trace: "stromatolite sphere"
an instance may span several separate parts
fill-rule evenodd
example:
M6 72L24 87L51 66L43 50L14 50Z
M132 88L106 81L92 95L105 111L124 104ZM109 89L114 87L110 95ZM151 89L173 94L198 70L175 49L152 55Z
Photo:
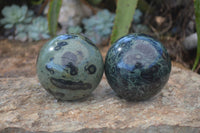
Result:
M40 82L43 87L51 94L58 99L65 100L74 100L86 97L96 88L100 81L104 70L102 57L100 52L96 46L90 41L86 38L82 36L78 35L61 35L56 37L44 45L41 50L38 57L37 64L37 74Z
M131 34L126 36L125 36L116 41L113 45L109 50L106 57L105 64L105 72L108 82L113 90L121 97L127 100L134 101L139 101L148 99L156 95L163 87L166 83L168 81L171 69L171 63L170 58L166 50L161 43L157 41L150 37L143 34Z

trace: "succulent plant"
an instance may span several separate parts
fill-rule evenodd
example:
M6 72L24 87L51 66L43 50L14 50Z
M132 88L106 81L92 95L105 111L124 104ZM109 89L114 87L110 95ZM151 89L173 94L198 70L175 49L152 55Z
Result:
M139 33L149 33L150 31L150 29L146 26L148 25L138 24L133 26L134 32Z
M47 18L41 17L37 17L35 18L34 18L32 23L30 24L24 24L26 25L21 24L17 24L16 27L15 34L16 34L15 38L16 40L25 41L28 39L30 41L37 41L41 39L46 39L50 38L48 29L48 23L46 19Z
M28 40L31 41L37 41L41 39L47 39L51 36L48 35L48 23L45 17L33 17L33 11L29 10L28 9L26 5L24 5L21 7L20 7L17 5L11 5L13 6L8 6L4 7L2 11L2 16L3 14L4 18L0 20L0 23L3 24L5 29L13 28L14 26L15 30L15 37L13 37L17 40L24 41Z
M95 44L100 44L102 40L107 39L111 33L112 32L112 28L115 15L116 14L111 13L107 10L106 9L101 11L100 11L95 15L87 19L83 19L82 22L84 25L85 32L85 36L92 40Z
M27 29L28 31L28 36L29 40L33 40L37 41L41 39L46 39L50 38L49 34L47 33L49 33L48 26L48 22L46 18L42 17L38 17L34 19L33 20L32 24L28 25Z
M132 27L134 31L134 32L139 33L149 33L150 31L149 27L147 25L141 24L141 19L143 15L143 13L139 10L141 9L137 9L136 8L135 13L133 17L133 22Z
M4 18L0 20L0 23L4 25L4 28L8 29L13 27L15 24L22 23L30 23L32 20L33 11L29 11L26 5L24 5L21 7L20 7L16 5L11 5L13 6L7 6L2 9L2 14L4 17Z
M26 29L27 30L28 25L18 24L16 26L15 35L15 39L18 40L23 41L23 42L27 40L28 38L27 33Z
M133 23L137 24L141 22L141 18L143 14L139 9L136 9L133 17Z
M70 26L67 31L69 34L78 34L82 32L82 28L79 26Z

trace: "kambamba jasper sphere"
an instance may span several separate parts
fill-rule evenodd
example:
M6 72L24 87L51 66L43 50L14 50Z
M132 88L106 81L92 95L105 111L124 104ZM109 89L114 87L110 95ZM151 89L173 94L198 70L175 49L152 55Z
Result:
M132 101L137 101L146 100L154 96L159 92L160 92L163 87L168 81L171 69L171 63L170 58L166 50L161 43L146 35L142 34L130 34L123 37L116 41L109 50L106 57L105 64L105 72L108 82L113 90L122 98Z
M102 57L100 52L98 49L91 41L84 37L79 35L69 35L61 35L56 37L44 45L41 50L38 57L37 62L37 72L39 80L42 86L51 94L58 99L65 100L75 100L86 97L96 88L100 81L104 70Z

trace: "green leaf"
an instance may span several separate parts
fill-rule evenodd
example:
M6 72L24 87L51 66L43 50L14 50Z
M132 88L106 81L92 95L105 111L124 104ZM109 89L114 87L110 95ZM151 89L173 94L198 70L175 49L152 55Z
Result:
M195 0L194 2L195 12L196 20L195 18L196 24L196 28L198 40L197 52L195 62L192 69L194 71L196 68L199 62L200 58L200 0Z
M19 32L15 37L16 40L19 40L23 42L27 40L27 34L24 32Z
M139 9L143 12L147 12L148 11L150 13L154 12L155 10L154 6L149 4L146 0L139 0L138 2L137 9Z
M31 4L36 5L42 4L43 0L31 0Z
M57 27L57 23L60 10L62 4L62 0L51 0L49 5L48 16L48 27L51 35L55 36L56 35Z
M0 24L6 24L7 22L6 18L4 18L0 20Z
M32 17L29 17L24 19L24 23L30 23L32 21Z
M68 28L67 32L70 34L78 34L82 32L82 28L79 26L72 26Z
M34 12L31 10L30 9L27 13L28 18L29 17L33 16Z
M103 1L101 0L87 0L90 4L97 5L101 3Z
M48 39L51 37L47 34L45 33L41 35L43 37L41 38Z
M17 23L15 32L16 34L20 32L25 32L27 29L27 25L22 24L18 24Z
M131 23L133 19L133 17L138 1L139 0L118 0L117 4L116 17L115 15L114 25L111 37L111 42L109 43L113 44L116 40L125 35L128 33Z
M9 29L13 27L13 24L7 24L3 27L6 29Z

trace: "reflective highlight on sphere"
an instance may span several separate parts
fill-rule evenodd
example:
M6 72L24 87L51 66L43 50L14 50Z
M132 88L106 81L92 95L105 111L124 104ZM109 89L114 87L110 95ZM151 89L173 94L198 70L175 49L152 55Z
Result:
M113 45L109 50L106 57L105 64L105 72L108 82L113 90L121 97L127 100L134 101L139 101L148 99L156 95L164 86L168 81L171 69L171 61L169 56L166 50L161 43L155 40L151 37L143 34L130 34L123 37L116 41Z
M37 61L37 74L40 82L45 89L56 98L63 100L75 100L89 96L92 91L96 88L100 81L102 77L104 69L103 60L100 52L98 49L91 41L84 37L79 35L60 35L47 43L43 46L39 54Z

